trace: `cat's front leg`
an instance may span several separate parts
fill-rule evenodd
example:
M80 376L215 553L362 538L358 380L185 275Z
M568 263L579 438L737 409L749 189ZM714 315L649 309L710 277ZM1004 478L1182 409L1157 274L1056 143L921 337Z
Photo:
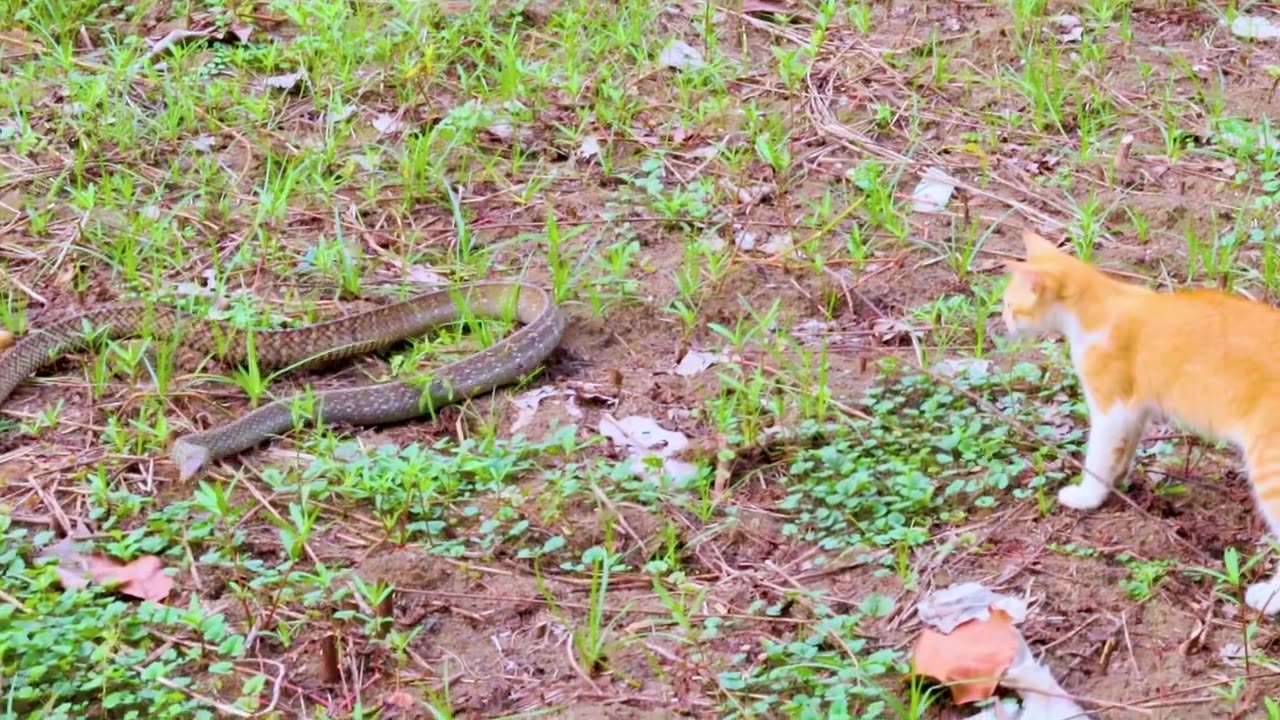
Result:
M1083 477L1080 483L1064 487L1058 492L1058 501L1065 506L1079 510L1091 510L1103 505L1114 484L1128 472L1147 421L1146 412L1117 403L1104 412L1090 408L1090 428L1088 436Z

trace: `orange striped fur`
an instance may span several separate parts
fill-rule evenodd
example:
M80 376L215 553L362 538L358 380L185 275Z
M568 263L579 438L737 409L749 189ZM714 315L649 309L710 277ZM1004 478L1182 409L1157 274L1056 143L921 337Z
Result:
M1204 288L1166 293L1120 281L1061 251L1041 236L1026 231L1023 236L1027 261L1009 263L1010 278L1003 297L1003 320L1011 336L1059 334L1067 340L1072 361L1084 391L1091 421L1081 483L1060 489L1058 502L1077 511L1098 508L1107 498L1112 487L1128 473L1147 422L1158 415L1178 421L1203 434L1234 443L1241 448L1259 507L1273 534L1280 538L1280 310L1239 296ZM1280 613L1280 578L1279 574L1246 590L1246 604L1266 614Z

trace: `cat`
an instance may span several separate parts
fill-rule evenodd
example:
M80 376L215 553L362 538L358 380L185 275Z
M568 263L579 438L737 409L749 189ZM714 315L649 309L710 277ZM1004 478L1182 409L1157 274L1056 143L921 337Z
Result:
M1050 334L1064 336L1086 400L1090 423L1081 482L1061 488L1056 498L1061 505L1083 511L1096 509L1107 499L1114 484L1129 473L1146 424L1157 416L1175 420L1203 435L1231 442L1242 451L1257 504L1273 535L1280 539L1280 309L1218 290L1197 289L1163 292L1117 279L1063 251L1038 234L1027 230L1022 237L1027 260L1007 262L1008 280L1002 302L1003 321L1010 339ZM1251 608L1267 615L1280 614L1280 569L1269 578L1247 587L1245 601Z

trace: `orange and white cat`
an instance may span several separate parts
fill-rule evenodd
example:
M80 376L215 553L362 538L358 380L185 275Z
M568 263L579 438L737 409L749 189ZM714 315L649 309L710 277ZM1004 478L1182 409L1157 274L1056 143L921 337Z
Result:
M1078 510L1096 509L1106 500L1114 484L1128 473L1147 422L1158 415L1178 421L1203 434L1233 443L1242 450L1257 503L1273 534L1280 539L1280 309L1242 297L1210 289L1193 289L1167 293L1120 281L1064 252L1033 232L1023 233L1027 261L1008 263L1010 278L1003 297L1003 318L1011 337L1050 333L1064 335L1086 399L1090 422L1082 482L1059 490L1059 503ZM1245 600L1249 606L1268 615L1280 613L1280 570L1270 578L1247 588Z

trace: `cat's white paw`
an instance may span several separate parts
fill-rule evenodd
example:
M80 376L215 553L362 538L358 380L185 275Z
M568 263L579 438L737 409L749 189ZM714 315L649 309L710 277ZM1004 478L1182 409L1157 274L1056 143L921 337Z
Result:
M1087 479L1078 484L1066 486L1060 489L1057 496L1059 503L1067 507L1078 510L1090 510L1095 509L1102 505L1109 495L1109 489L1103 484L1091 479Z
M1280 612L1280 579L1274 579L1257 583L1252 585L1246 590L1245 599L1247 605L1253 609L1266 615L1274 615Z

